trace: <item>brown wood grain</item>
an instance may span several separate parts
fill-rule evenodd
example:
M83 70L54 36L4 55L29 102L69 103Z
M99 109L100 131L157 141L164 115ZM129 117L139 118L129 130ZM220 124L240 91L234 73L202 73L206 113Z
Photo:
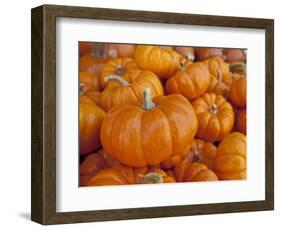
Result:
M43 224L53 224L131 219L207 214L269 210L274 209L274 91L273 71L274 67L274 31L273 20L266 19L231 17L155 12L137 11L67 6L45 5L32 9L32 132L32 189L31 220ZM128 21L135 22L162 23L194 25L265 29L266 33L266 122L266 201L258 201L227 203L158 207L141 208L95 211L72 212L56 213L56 206L56 21L56 17L63 17Z

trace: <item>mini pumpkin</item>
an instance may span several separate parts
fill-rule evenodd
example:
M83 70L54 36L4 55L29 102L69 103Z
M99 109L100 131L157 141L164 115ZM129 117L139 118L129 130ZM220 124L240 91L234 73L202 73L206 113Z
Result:
M183 178L183 181L186 182L192 182L209 181L217 181L218 179L218 178L215 173L211 170L205 165L201 163L196 162L190 164L185 171Z
M176 73L177 70L181 60L181 56L170 47L159 46L139 45L138 45L135 52L135 60L140 69L147 70L154 72L159 78L163 79L167 79Z
M86 185L91 186L114 185L142 184L165 183L175 182L175 179L172 177L167 175L164 171L160 169L156 169L150 170L146 167L138 168L134 168L123 165L117 165L110 168L103 169L97 173L86 182Z
M167 94L172 94L177 93L182 95L188 99L189 100L191 100L201 95L208 89L210 82L210 75L208 69L203 63L199 62L189 65L185 68L180 68L180 70L172 77L167 81L165 87Z
M247 101L246 94L246 77L241 76L241 77L238 78L233 80L229 91L229 97L232 103L238 108L245 108L246 106L246 99Z
M126 44L108 44L107 48L108 50L108 55L114 58L119 57L134 57L134 53L135 51L136 45Z
M150 88L146 88L144 92L144 103L137 102L122 104L109 110L103 122L101 130L101 139L103 147L110 157L118 160L124 164L136 167L142 167L148 165L156 165L174 155L180 155L186 152L189 148L197 129L197 118L191 105L182 95L173 95L156 97L152 101Z
M79 117L80 123L79 121L80 135L80 140L79 144L80 148L80 155L84 155L92 152L96 150L100 147L100 138L99 134L100 132L101 124L105 115L105 112L94 103L93 100L84 95L80 96L80 108Z
M83 89L84 93L86 93L90 91L99 91L100 89L99 83L99 79L97 75L92 73L86 72L80 72L79 76L80 84L81 85L83 85Z
M246 178L246 136L239 132L234 132L225 136L218 146L217 150L217 154L214 163L214 170L216 174L220 180L238 180Z
M108 167L108 165L106 161L103 157L103 156L97 153L90 153L82 162L79 168L80 176L92 176L94 175L101 170Z
M198 119L198 128L196 136L201 139L211 142L223 140L221 139L232 130L234 123L234 112L232 106L226 100L223 96L210 93L206 93L192 101L193 107Z
M242 109L244 110L239 111L237 115L236 122L236 129L240 132L246 135L247 125L246 126L247 122L247 114L246 109Z
M210 79L211 78L209 86L206 92L208 93L212 93L221 95L225 97L228 95L229 87L220 79L222 78L217 78L212 75L211 75Z
M112 59L107 55L106 50L106 45L102 43L94 43L93 46L92 51L83 55L80 57L79 66L79 71L82 72L87 72L92 73L99 74L102 69L104 64L109 60Z
M231 74L229 68L229 64L223 61L223 59L217 56L213 56L215 57L211 57L205 60L204 61L203 63L207 66L210 73L212 75L218 79L218 80L224 82L222 83L228 84L231 78Z
M105 78L107 81L111 81L108 87L102 92L100 100L102 108L107 111L114 106L124 103L138 101L143 102L143 93L144 89L148 87L151 88L152 97L159 96L163 95L163 88L161 83L159 79L153 72L147 71L143 71L135 69L130 78L127 76L121 77L117 75L112 75Z
M79 55L81 56L83 55L91 52L93 47L93 43L89 42L80 42L79 45Z
M106 87L107 83L106 77L107 78L112 75L116 76L115 75L123 77L130 80L131 78L134 79L135 79L135 74L139 73L136 71L137 67L136 63L135 62L132 58L124 57L126 58L116 58L111 60L105 64L100 74L100 76L99 80L101 89L103 89Z
M236 62L245 62L246 60L246 54L245 50L239 49L234 49L228 48L223 50L223 54L225 58L225 61L229 63Z
M194 139L191 145L190 149L188 153L188 158L192 158L192 162L197 162L202 163L212 170L215 157L216 157L216 147L213 143L204 141L205 140L198 139Z
M223 56L223 49L219 48L195 48L195 51L196 61L202 61L209 58L214 56L218 56L222 58Z

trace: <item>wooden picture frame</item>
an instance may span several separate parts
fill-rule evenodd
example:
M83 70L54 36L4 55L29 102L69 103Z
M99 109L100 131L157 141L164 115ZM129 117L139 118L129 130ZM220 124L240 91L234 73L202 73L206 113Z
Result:
M224 213L265 210L272 210L274 206L274 87L274 20L265 19L230 17L186 14L137 11L81 7L49 5L44 5L32 9L32 160L32 193L31 220L43 224L57 224L83 222L149 218L206 214ZM157 207L124 209L104 210L100 211L56 212L56 21L56 17L63 17L125 21L136 22L161 23L230 27L264 29L266 34L266 55L265 59L266 73L266 158L265 162L266 174L266 188L264 201L257 201L192 205Z

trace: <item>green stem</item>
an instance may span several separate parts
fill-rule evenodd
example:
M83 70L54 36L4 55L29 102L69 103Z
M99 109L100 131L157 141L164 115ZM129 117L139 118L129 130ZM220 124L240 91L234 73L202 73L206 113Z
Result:
M163 176L157 173L152 172L150 173L149 173L143 176L143 177L139 182L139 184L150 184L163 183Z
M144 93L144 101L142 107L144 110L148 110L154 108L155 108L156 105L153 103L152 98L151 92L151 88L145 88Z
M80 83L79 88L79 92L80 96L85 95L85 93L84 89L85 85L82 83Z
M117 75L110 75L106 77L105 76L105 81L114 80L118 81L120 83L124 86L128 86L130 85L128 81L121 77Z

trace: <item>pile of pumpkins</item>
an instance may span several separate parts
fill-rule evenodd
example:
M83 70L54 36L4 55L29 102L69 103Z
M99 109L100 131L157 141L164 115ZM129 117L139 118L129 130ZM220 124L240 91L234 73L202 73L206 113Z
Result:
M80 186L118 185L229 180L240 180L246 177L246 51L239 49L200 48L186 47L171 47L165 46L112 44L80 42L79 47L80 59L79 63L80 75L80 148Z

